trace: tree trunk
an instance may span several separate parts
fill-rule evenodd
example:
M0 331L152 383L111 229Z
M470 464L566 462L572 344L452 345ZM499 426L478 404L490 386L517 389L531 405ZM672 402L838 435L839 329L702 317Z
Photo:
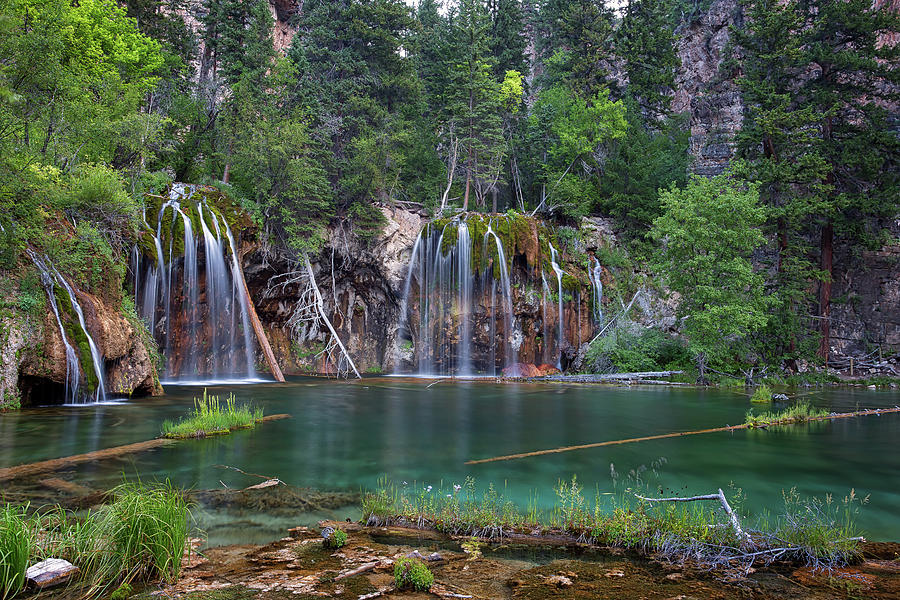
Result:
M247 299L249 317L261 349L266 359L273 377L279 382L285 382L285 379L263 328L250 295L245 278L241 268L237 275L240 279Z
M821 335L819 354L825 361L826 367L828 362L830 346L830 302L832 289L833 269L833 225L830 218L822 228L820 245L821 259L821 268L824 273L824 278L820 285L819 306L819 311L821 319L820 331Z
M492 213L496 214L498 211L498 189L495 187L492 191Z

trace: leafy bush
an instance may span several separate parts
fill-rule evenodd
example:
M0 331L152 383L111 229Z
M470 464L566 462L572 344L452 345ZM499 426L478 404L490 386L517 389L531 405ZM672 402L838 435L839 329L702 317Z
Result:
M7 504L0 508L0 600L4 600L15 596L23 586L25 577L25 572L29 564L29 559L33 551L34 537L24 509Z
M333 531L329 537L325 539L324 544L325 547L333 549L337 549L345 546L349 535L341 529L338 528Z
M772 401L772 392L770 387L766 384L762 384L756 388L751 398L751 403L768 403Z
M424 591L429 589L434 581L434 576L423 562L416 559L406 558L399 558L394 565L394 577L397 588L402 589L411 589L419 591Z
M585 369L595 373L650 371L664 369L680 369L690 365L690 357L683 343L676 339L668 337L657 329L646 329L637 334L621 327L609 334L594 341L589 348L586 355Z
M125 183L121 175L115 170L104 165L87 164L80 167L74 174L70 187L70 192L62 201L62 207L71 216L92 220L102 229L109 231L133 230L138 226L140 210L138 205L125 189Z

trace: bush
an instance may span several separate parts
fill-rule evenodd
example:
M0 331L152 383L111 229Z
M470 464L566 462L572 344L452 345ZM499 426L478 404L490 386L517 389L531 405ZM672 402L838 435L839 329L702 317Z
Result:
M0 509L0 600L15 596L23 586L26 572L34 543L34 538L26 514L26 509L7 504Z
M394 568L394 577L397 588L402 589L411 589L419 591L425 591L429 589L434 581L434 576L423 562L416 559L405 558L401 558L396 561Z
M598 339L592 343L587 352L585 362L585 369L595 373L626 372L636 372L669 369L682 369L690 366L691 360L686 347L677 339L668 337L657 329L645 329L636 333L620 327L608 335Z
M333 549L337 549L345 546L348 538L348 534L339 528L334 530L330 536L324 540L324 546Z
M772 401L772 392L768 385L762 384L756 388L751 398L751 403L768 403Z

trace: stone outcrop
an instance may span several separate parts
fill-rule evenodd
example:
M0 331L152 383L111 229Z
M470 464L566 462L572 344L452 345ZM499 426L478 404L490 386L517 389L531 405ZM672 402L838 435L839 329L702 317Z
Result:
M60 403L65 397L67 374L66 353L59 327L41 288L33 288L26 294L22 292L19 280L10 276L3 279L7 286L3 297L7 308L0 318L0 410L5 406L49 404ZM161 392L155 366L150 354L134 324L121 312L121 297L110 298L77 290L77 299L83 310L86 326L104 358L104 370L107 394L115 396L143 396ZM29 264L21 267L20 275L33 268ZM93 368L82 359L82 370ZM82 381L87 379L82 371Z

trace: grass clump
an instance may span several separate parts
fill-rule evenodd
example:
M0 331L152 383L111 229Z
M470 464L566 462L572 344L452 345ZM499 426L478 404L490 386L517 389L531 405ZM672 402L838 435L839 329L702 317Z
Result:
M261 408L253 408L247 405L237 406L235 396L231 393L223 406L217 396L208 395L204 388L203 396L194 400L194 409L189 416L177 422L166 420L162 426L162 436L168 438L180 439L226 433L234 429L252 427L263 418L263 412Z
M98 596L108 593L111 588L134 581L162 580L172 583L180 574L181 562L188 539L189 506L182 493L167 482L162 484L124 483L112 491L112 503L78 518L60 507L36 519L41 532L37 553L43 557L59 557L77 565L81 570L86 596Z
M772 401L772 392L770 387L765 384L760 384L754 391L751 397L751 403L768 403Z
M338 549L346 545L348 537L347 533L341 529L337 528L324 541L324 547L331 549Z
M383 480L374 492L365 493L362 500L363 518L368 525L398 525L432 529L453 535L466 536L462 549L472 558L480 551L479 540L500 540L511 534L568 536L580 543L626 548L679 561L690 558L711 568L730 568L737 564L767 563L777 559L791 560L819 568L828 568L845 564L854 557L860 538L854 534L853 493L843 511L828 498L824 504L815 499L800 499L793 490L783 512L770 522L768 516L761 518L756 528L745 522L740 534L716 501L675 502L647 501L639 496L656 497L669 495L643 481L644 467L629 472L627 486L614 493L602 493L598 488L593 502L588 500L576 478L560 482L555 491L556 501L550 510L538 508L537 495L523 513L491 486L478 495L472 479L449 490L433 490L430 486L397 487ZM736 515L740 515L744 497L740 489L732 487L729 502ZM615 488L618 475L611 469Z
M747 413L745 423L752 428L786 424L803 423L815 419L819 419L829 414L828 410L817 409L813 408L808 402L802 402L781 411L769 411L754 415L752 410Z
M425 591L430 588L434 581L434 576L423 562L416 559L406 558L399 558L394 565L394 574L395 584L398 589L412 589L418 591Z
M25 575L33 551L34 541L33 530L28 520L25 508L7 504L0 508L0 600L5 600L16 595L24 585Z

